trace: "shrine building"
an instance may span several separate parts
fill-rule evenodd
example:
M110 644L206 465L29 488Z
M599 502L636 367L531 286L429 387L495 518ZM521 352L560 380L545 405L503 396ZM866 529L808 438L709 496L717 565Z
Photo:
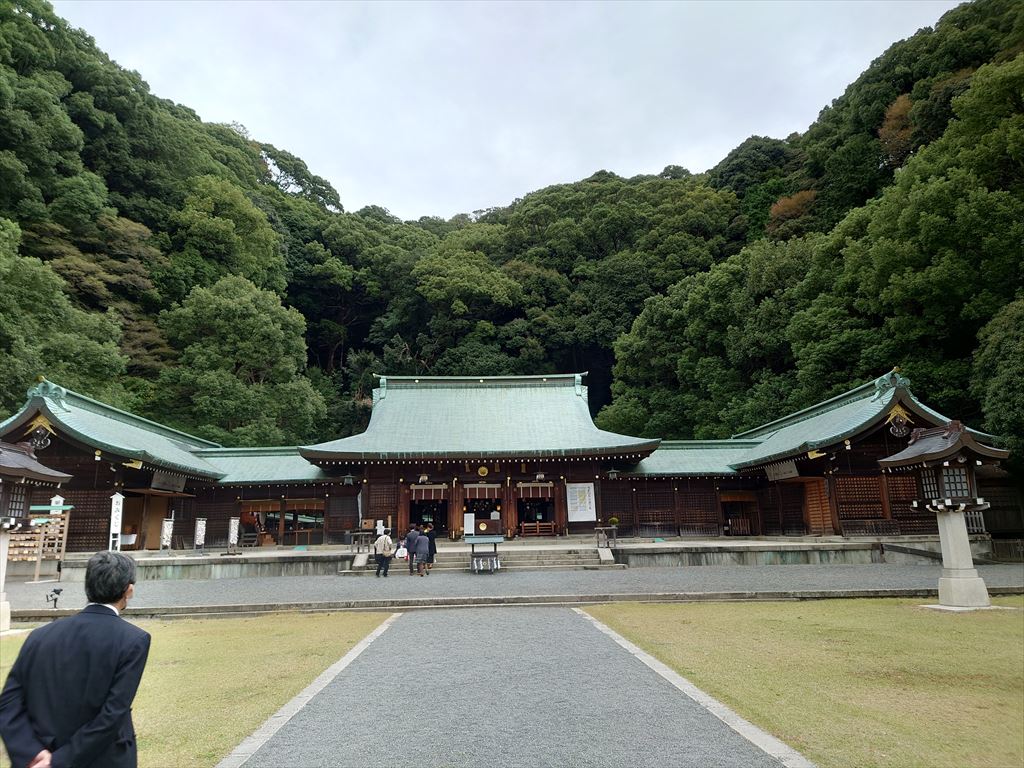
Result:
M409 524L432 523L442 537L459 538L470 530L514 536L553 536L594 531L595 526L617 524L620 536L880 536L937 534L935 514L912 503L921 497L922 468L910 460L883 467L879 461L906 452L910 430L943 427L951 421L916 399L907 380L894 371L840 395L725 440L674 441L627 436L598 429L591 418L583 374L512 377L379 376L369 426L359 435L307 446L231 449L134 415L43 380L30 389L23 409L0 424L0 440L27 445L44 465L73 477L60 489L69 507L67 551L94 551L108 548L112 496L123 495L121 539L125 549L159 549L162 521L174 519L172 548L191 549L197 519L206 520L206 547L225 546L231 518L238 518L250 544L287 546L341 543L366 522L379 520L402 532ZM969 495L984 499L990 509L968 520L970 532L985 533L987 525L1019 536L1020 496L999 462L1007 453L991 446L996 437L959 426L972 447ZM3 498L35 506L49 499L45 488L30 485Z

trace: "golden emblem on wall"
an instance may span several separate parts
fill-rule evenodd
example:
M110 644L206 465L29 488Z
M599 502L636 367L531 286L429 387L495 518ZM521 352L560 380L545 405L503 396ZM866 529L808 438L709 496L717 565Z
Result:
M488 467L481 465L477 470L477 474L481 477L486 477L489 472Z

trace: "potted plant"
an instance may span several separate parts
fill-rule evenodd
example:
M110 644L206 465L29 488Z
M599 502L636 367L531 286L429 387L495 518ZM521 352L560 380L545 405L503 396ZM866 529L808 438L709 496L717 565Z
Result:
M608 519L608 521L609 525L613 527L617 527L619 523L619 519L617 517L613 516Z

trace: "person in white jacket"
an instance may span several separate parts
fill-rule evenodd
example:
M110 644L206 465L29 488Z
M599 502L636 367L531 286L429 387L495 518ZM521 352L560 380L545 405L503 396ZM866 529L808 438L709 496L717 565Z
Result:
M394 542L390 536L390 529L385 528L383 532L374 542L374 548L375 558L377 565L376 576L380 578L383 570L383 576L387 577L391 560L394 556L395 548Z

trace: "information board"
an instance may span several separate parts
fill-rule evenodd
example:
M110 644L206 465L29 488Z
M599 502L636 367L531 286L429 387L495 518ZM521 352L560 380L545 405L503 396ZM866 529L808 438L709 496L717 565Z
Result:
M568 522L596 522L595 488L593 483L566 483Z

